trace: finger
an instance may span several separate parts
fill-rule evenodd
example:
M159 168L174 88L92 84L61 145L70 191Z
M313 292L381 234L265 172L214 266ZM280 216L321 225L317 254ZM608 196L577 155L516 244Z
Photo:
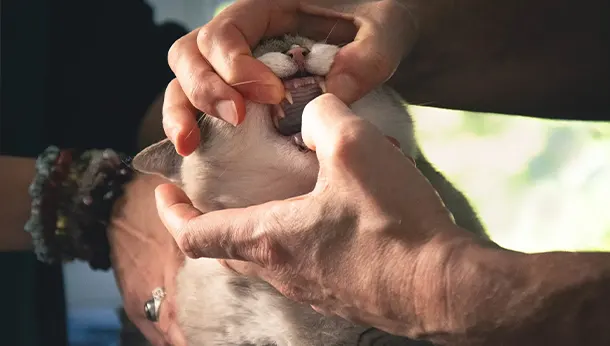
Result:
M191 244L190 234L187 230L191 221L202 215L200 211L193 206L191 201L183 191L174 185L168 184L164 184L158 186L155 190L155 195L157 208L161 221L174 238L177 244L180 248L187 256L192 257L190 253Z
M395 1L382 1L377 3L362 7L360 11L368 11L364 16L356 14L355 22L359 29L354 41L341 48L337 54L331 69L326 77L328 92L336 95L345 103L350 104L359 99L373 88L389 79L400 63L407 50L411 45L415 35L405 37L405 32L413 31L409 23L409 16L406 7Z
M197 38L198 49L222 79L239 91L245 98L260 103L277 104L283 99L284 93L283 85L270 69L252 56L251 49L265 36L273 36L282 34L293 30L298 25L298 1L257 1L248 0L238 2L224 9L221 13L200 29Z
M185 337L177 323L172 323L169 328L169 329L166 334L167 334L167 338L171 345L174 346L186 346L187 344Z
M355 27L350 17L336 12L326 12L310 10L310 14L299 10L299 1L254 1L250 0L236 3L228 7L220 14L199 30L197 41L200 52L224 81L237 90L247 99L262 103L278 104L284 98L284 89L282 84L269 68L252 56L251 50L262 37L275 36L290 32L330 42L347 42L352 40L356 32Z
M345 13L332 10L324 7L329 5L327 0L317 4L307 3L302 2L300 6L299 23L296 33L303 36L316 40L323 41L330 44L338 44L342 45L347 43L353 41L356 36L358 29L354 24L354 19L352 15Z
M342 150L343 146L348 145L359 136L358 132L362 126L358 125L364 121L355 115L338 97L330 93L326 93L318 97L307 104L304 109L302 117L302 135L304 143L312 150L315 151L321 163L328 158L334 157L338 155L337 150Z
M257 278L264 279L268 276L266 270L260 266L256 264L249 262L234 260L228 260L220 259L219 261L221 265L237 274Z
M165 133L175 146L177 152L182 156L186 156L192 153L198 146L200 139L200 135L196 121L196 117L199 112L191 103L184 93L177 79L173 79L168 85L165 93L163 107L163 126Z
M222 119L234 125L238 124L245 118L245 104L242 95L237 91L229 86L214 70L197 49L197 36L199 31L195 30L176 41L168 51L168 62L187 98L194 107L208 114Z
M395 138L391 136L386 136L387 139L395 146L400 149L401 145L400 147L400 142Z
M128 315L129 319L135 324L138 329L144 336L148 341L155 345L165 345L165 339L162 333L157 329L156 325L147 319L144 315L132 316Z
M322 307L314 305L310 305L313 310L320 314L324 316L332 316L332 313L326 309Z
M158 212L163 223L173 236L181 250L188 256L192 258L204 257L222 259L233 259L253 262L265 266L276 260L281 250L274 244L270 235L274 231L278 231L278 218L282 219L291 224L292 220L286 220L286 205L290 211L290 202L271 202L261 205L240 209L229 209L211 212L203 214L194 207L184 192L175 186L170 184L158 186L155 192Z

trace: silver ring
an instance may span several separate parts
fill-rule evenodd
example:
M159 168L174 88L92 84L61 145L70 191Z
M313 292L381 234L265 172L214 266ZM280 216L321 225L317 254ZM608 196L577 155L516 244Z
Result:
M157 286L152 292L152 298L145 302L144 306L145 314L147 319L153 322L157 322L159 318L159 312L161 303L164 298L166 294L163 288Z

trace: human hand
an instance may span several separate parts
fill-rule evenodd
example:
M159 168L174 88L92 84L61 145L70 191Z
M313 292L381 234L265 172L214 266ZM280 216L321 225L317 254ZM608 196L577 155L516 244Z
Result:
M409 336L420 335L425 325L419 318L440 312L447 292L443 279L451 265L450 254L454 245L471 239L470 235L456 227L449 213L432 187L414 165L371 124L356 116L334 95L326 94L310 102L303 113L302 133L305 144L316 152L320 165L318 181L312 193L282 201L276 201L241 209L229 209L203 214L193 207L187 196L174 185L161 185L156 189L157 205L162 221L173 235L182 251L189 257L209 257L223 259L226 266L242 274L260 277L291 299L309 304L320 312L336 314L352 321L368 324L394 334Z
M301 1L293 0L239 0L225 9L208 23L178 40L171 48L168 55L169 64L177 78L168 84L164 104L164 130L180 155L188 155L194 151L200 140L196 125L196 115L199 110L235 125L239 124L245 117L245 99L261 103L278 104L284 98L284 89L281 82L268 67L251 56L251 50L263 37L279 35L289 32L334 43L349 43L341 48L326 79L328 92L336 95L344 102L350 104L391 76L404 56L416 40L417 34L415 20L421 21L417 14L423 11L411 4L407 7L405 1L389 0L374 1L320 0Z
M175 293L175 277L184 260L184 256L177 246L174 240L164 227L155 211L154 189L166 180L154 176L137 175L133 181L126 186L124 197L116 203L108 232L111 249L111 258L116 279L123 298L125 311L130 319L153 345L186 345L176 320ZM164 287L166 295L159 308L159 321L155 323L145 318L144 303L151 298L151 292L157 287Z

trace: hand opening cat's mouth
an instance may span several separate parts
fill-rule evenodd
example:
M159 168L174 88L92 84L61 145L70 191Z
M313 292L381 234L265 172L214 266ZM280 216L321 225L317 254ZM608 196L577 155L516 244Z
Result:
M291 137L294 144L302 150L309 151L302 139L301 133L302 113L307 103L326 92L326 89L324 77L311 75L306 77L292 78L283 80L285 91L285 99L278 105L273 105L272 118L275 126L280 134Z

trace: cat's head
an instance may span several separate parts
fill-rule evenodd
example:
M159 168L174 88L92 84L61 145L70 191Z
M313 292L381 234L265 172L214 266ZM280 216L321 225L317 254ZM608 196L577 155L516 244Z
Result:
M264 39L253 51L253 55L271 69L283 82L286 92L285 99L278 105L264 105L248 102L246 106L246 117L243 123L234 127L210 116L203 115L199 123L201 141L197 151L184 158L177 154L171 142L167 139L147 147L133 159L133 165L138 171L160 175L182 186L191 199L202 208L211 209L235 207L264 202L268 200L281 199L308 192L315 182L318 167L315 155L306 149L300 136L302 111L307 103L325 92L324 77L329 71L339 47L301 37L287 35L283 37Z

